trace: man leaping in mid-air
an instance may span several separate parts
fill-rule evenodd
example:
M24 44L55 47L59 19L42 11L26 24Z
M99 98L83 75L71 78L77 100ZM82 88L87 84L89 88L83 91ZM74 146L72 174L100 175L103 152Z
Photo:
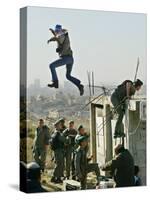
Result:
M53 62L49 65L51 71L52 77L52 83L47 85L49 86L47 87L51 87L58 88L59 86L59 84L56 71L56 68L60 66L66 65L66 78L78 87L81 97L84 93L84 87L81 83L81 81L71 75L71 73L74 61L73 57L73 53L70 46L70 42L68 33L66 29L62 29L62 26L60 25L56 25L55 28L55 30L51 29L48 29L51 31L54 36L47 41L47 43L54 41L58 42L57 43L57 46L56 51L59 55L59 59Z

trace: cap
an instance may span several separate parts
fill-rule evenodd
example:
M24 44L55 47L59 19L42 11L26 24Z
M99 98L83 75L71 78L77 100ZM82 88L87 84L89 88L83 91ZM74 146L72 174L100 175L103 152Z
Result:
M81 125L78 127L78 131L81 131L79 130L83 128L83 125Z
M56 126L62 121L58 120L54 123L54 126Z
M55 32L58 32L62 30L62 26L58 24L55 26Z
M70 119L69 124L74 123L74 122L75 121L71 120Z
M60 118L59 121L63 123L65 122L65 118Z

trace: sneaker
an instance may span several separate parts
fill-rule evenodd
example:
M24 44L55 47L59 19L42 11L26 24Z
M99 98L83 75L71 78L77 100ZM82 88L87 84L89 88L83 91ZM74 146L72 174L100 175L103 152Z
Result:
M63 183L63 181L59 178L58 177L55 181L55 183Z
M54 81L53 83L49 84L48 83L48 87L54 88L52 87L57 88L58 88L58 81Z
M79 86L80 95L81 97L84 93L84 87L81 83Z

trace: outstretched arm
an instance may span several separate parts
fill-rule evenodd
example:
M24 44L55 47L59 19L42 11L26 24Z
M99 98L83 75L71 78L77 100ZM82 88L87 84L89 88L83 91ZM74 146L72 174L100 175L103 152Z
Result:
M58 42L58 38L57 37L54 37L50 38L47 42L49 45L49 42L56 41Z
M112 175L114 173L115 169L119 167L121 163L121 156L120 155L118 156L105 164L106 165L101 166L101 170L104 171L111 171Z
M56 34L54 30L50 28L49 30L51 31L54 36L56 36Z
M58 41L58 37L57 39L56 34L54 30L50 28L51 29L49 29L54 36L55 37L50 38L47 42L48 45L50 43L48 42L54 41Z

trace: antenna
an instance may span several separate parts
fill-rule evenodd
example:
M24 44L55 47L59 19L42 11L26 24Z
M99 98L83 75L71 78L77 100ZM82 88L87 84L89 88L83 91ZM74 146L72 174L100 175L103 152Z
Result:
M90 77L90 73L91 72L87 71L88 80L89 92L90 98L91 96L91 88Z
M93 96L94 94L94 72L92 70L92 86Z
M136 70L134 78L134 83L136 80L138 71L139 65L140 64L139 57L137 59L137 63Z

